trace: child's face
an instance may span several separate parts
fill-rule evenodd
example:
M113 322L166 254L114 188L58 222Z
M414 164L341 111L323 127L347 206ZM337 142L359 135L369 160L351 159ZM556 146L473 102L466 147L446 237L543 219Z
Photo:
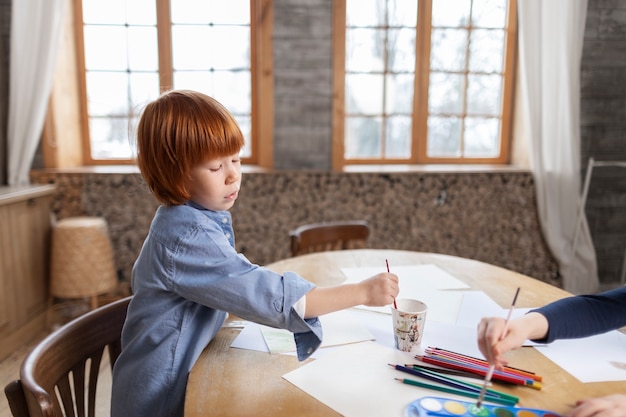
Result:
M235 154L230 156L206 161L199 164L191 170L188 184L188 188L191 194L191 200L200 205L208 209L216 211L227 210L231 208L237 198L241 183L241 163L239 154Z

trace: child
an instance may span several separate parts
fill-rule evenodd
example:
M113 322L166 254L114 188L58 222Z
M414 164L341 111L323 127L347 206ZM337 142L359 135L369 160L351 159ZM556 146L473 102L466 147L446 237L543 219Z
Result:
M133 298L130 304L122 335L123 350L114 367L111 415L115 417L130 416L182 416L188 374L202 351L220 329L228 312L247 320L294 332L298 358L303 361L321 345L322 329L317 316L358 305L381 306L391 304L398 293L398 277L388 273L380 273L358 284L319 288L294 273L277 274L252 263L235 251L234 233L229 209L235 204L241 186L241 166L238 154L244 143L242 134L232 115L217 101L201 93L190 91L169 91L145 107L139 123L137 135L138 163L143 178L160 203L141 251L133 267L132 282Z

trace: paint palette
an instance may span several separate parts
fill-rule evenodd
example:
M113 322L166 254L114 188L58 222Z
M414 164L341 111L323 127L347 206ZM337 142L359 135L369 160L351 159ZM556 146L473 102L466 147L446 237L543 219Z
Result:
M468 402L455 400L448 398L434 397L426 396L418 399L409 404L408 411L408 417L421 417L444 416L453 417L457 416L462 417L561 417L559 414L545 410L508 406L483 404L481 407L477 407L475 402Z

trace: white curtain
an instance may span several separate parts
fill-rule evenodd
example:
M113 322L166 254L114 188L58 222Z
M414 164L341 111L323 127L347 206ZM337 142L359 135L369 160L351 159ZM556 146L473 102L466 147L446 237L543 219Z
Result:
M7 128L8 185L24 185L29 183L29 172L42 130L52 85L57 51L65 14L66 0L12 0L11 30L10 41L9 102Z
M559 265L565 290L577 294L595 292L598 288L598 278L595 251L585 217L575 249L573 244L580 198L580 72L587 4L587 0L519 0L519 46L521 99L530 138L530 163L536 185L538 210L544 236Z

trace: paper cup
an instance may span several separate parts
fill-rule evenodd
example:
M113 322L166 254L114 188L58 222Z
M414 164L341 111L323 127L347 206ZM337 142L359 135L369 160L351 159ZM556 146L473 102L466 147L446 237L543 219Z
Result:
M397 309L391 306L395 347L401 351L415 353L420 353L420 345L424 329L427 310L427 305L420 301L412 299L396 299Z

